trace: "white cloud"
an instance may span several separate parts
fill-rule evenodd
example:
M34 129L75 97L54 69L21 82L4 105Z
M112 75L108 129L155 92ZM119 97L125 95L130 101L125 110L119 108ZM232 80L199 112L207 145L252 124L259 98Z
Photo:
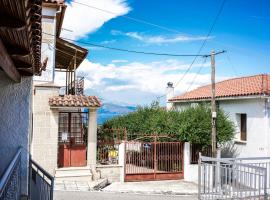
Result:
M136 39L145 43L154 44L159 44L172 43L183 42L194 41L198 41L205 40L206 38L207 37L201 36L195 36L181 35L177 35L173 37L164 36L160 35L152 36L154 35L146 35L141 33L135 32L124 32L116 30L112 30L111 33L113 35L119 35L126 36L131 38ZM212 39L210 38L209 38L208 39Z
M124 63L128 62L128 60L112 60L112 63Z
M76 0L77 2L93 6L102 9L107 9L114 14L107 13L105 12L72 2L69 5L68 3L63 24L63 28L71 31L62 30L61 37L66 37L72 39L77 39L86 35L87 34L95 31L108 21L119 16L127 14L130 10L126 0L100 0L96 1L92 0Z
M159 61L147 63L134 62L130 63L123 63L119 66L117 62L112 64L104 65L97 63L93 63L86 59L77 70L77 74L85 77L85 89L92 92L87 95L97 95L108 101L121 102L132 104L137 104L148 103L155 99L155 97L165 94L166 83L170 81L176 83L183 75L185 71L190 65L177 60L170 59L170 60ZM191 89L210 83L210 74L197 74L192 72L187 74L183 80L176 89L176 94L186 92L188 88ZM65 85L65 76L58 73L56 75L56 82L61 85ZM190 85L194 78L194 76L196 79L190 88ZM221 80L225 77L217 77L217 80ZM209 62L203 66L205 67L209 67ZM193 67L199 67L198 64Z

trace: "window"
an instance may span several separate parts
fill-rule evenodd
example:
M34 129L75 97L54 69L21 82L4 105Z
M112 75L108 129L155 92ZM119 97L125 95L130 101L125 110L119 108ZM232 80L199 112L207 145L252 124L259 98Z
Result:
M246 141L247 139L247 115L245 114L240 114L240 138L242 141Z

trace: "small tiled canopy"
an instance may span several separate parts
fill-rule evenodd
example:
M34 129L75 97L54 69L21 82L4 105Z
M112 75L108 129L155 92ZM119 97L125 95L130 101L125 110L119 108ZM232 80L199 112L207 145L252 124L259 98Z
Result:
M99 97L94 96L76 95L64 95L66 96L61 96L53 97L49 99L49 105L52 107L101 107L102 104L98 98Z

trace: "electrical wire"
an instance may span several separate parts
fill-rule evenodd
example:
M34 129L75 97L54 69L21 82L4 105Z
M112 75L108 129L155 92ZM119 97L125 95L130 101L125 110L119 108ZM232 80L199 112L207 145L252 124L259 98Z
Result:
M140 19L136 18L123 15L122 16L118 16L118 17L130 20L131 21L133 21L139 23L148 25L164 30L175 33L182 34L183 34L183 33L175 29L170 28L163 26L150 22ZM84 6L94 9L99 10L99 11L114 15L118 15L120 14L107 10L103 9L87 4L76 1L73 1L73 3Z
M187 89L186 92L188 92L193 85L197 77L200 73L206 62L207 58L208 57L204 57L204 59L202 63L201 62L201 66L200 66L198 71L191 82L191 83Z
M207 34L205 39L199 49L197 53L197 55L201 54L201 52L206 44L206 43L214 28L223 10L226 0L223 0L216 16L215 17L215 18ZM187 74L191 69L198 57L199 56L195 56L187 70L185 72L178 81L175 85L174 87L176 88L185 77ZM163 94L165 95L159 96L156 98L159 99L164 97L168 94Z
M180 57L204 57L208 55L200 54L175 54L163 53L151 52L139 51L127 49L117 48L103 45L87 42L78 41L63 37L60 38L63 39L74 42L91 46L103 48L111 50L119 51L124 52L140 54L150 55L159 56L163 56ZM55 35L47 33L45 32L41 32L47 35L49 35L53 36Z
M227 59L229 64L231 67L233 71L235 76L238 76L238 74L236 70L235 65L233 64L229 55L229 51L226 56Z

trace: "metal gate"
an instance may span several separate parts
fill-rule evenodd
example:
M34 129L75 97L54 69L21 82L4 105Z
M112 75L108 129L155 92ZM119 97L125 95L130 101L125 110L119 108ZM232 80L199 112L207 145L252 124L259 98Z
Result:
M184 147L182 142L149 142L133 141L129 141L125 143L125 181L140 181L163 180L174 180L183 178L183 147Z
M43 168L30 158L29 165L29 179L30 177L29 186L29 199L32 200L53 200L54 183L54 179L52 175L51 175L43 169Z
M59 112L59 126L58 149L58 167L77 167L86 165L86 156L87 158L86 151L87 136L88 124L88 112Z
M243 159L239 158L235 159L229 159L223 158L219 159L215 158L200 156L199 163L199 172L198 189L199 199L207 200L210 199L252 199L257 200L264 199L268 199L269 185L269 176L268 174L270 169L269 157L267 163L265 158L256 158L257 162L251 162L256 159Z

